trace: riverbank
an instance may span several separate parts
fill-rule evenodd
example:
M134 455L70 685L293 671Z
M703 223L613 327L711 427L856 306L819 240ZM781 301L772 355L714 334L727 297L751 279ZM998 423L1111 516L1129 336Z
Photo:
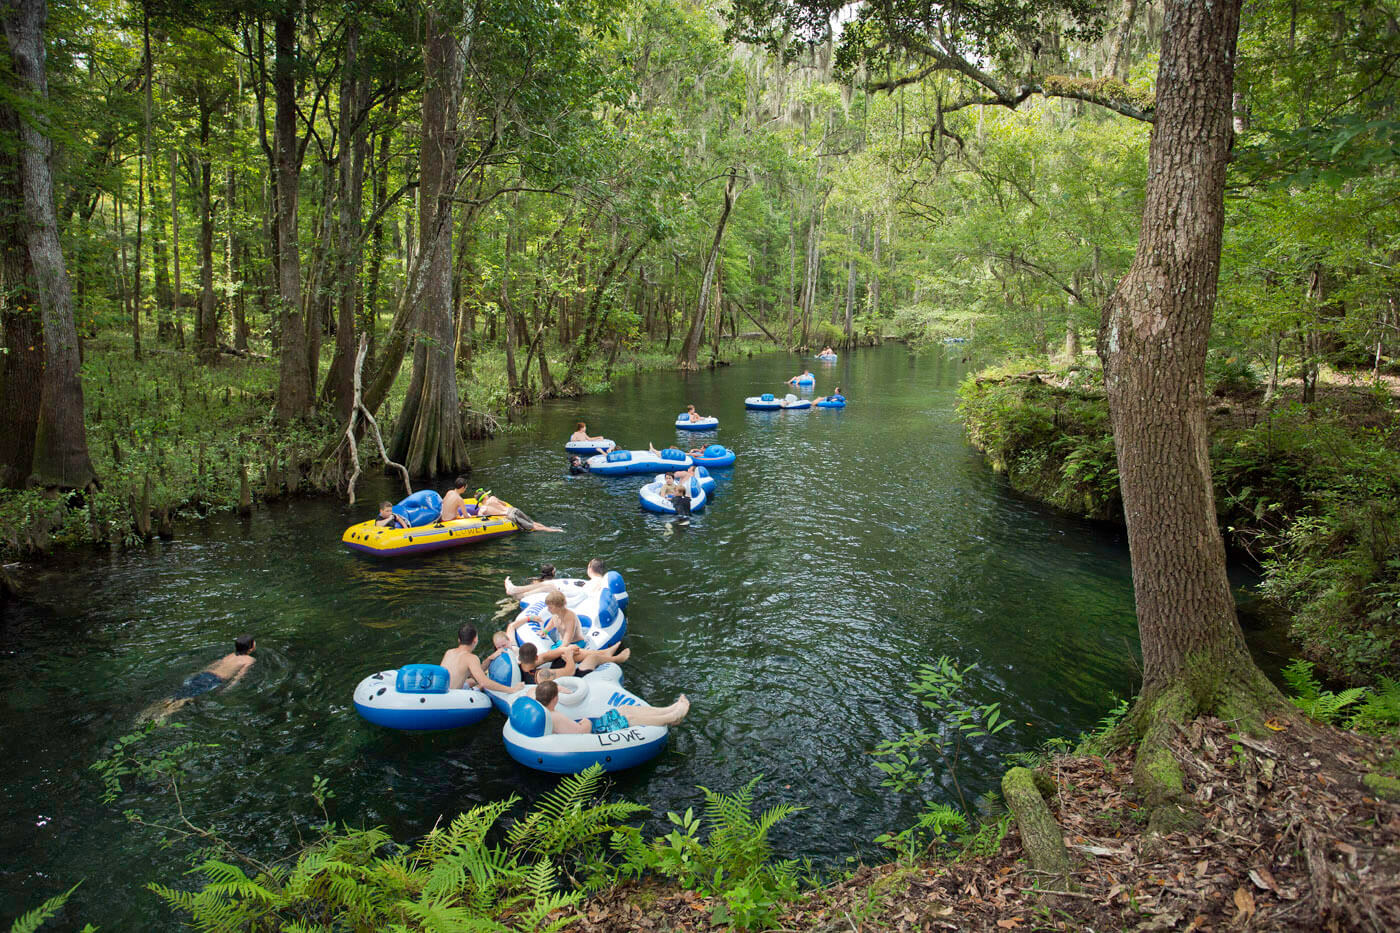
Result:
M247 511L289 495L340 493L322 483L312 465L325 443L344 428L323 409L309 422L279 425L272 416L278 377L276 360L259 355L225 356L213 365L197 364L191 354L149 340L140 362L132 359L128 334L106 332L84 341L83 374L89 450L102 486L96 490L59 495L42 490L0 490L0 559L11 560L40 556L55 547L79 545L136 546L155 536L174 537L178 524L236 510ZM514 404L508 392L504 351L483 348L472 359L471 374L461 382L464 430L476 438L512 428L530 408ZM585 395L605 392L622 376L676 369L676 348L657 341L629 348L589 364L579 382ZM769 341L727 338L718 355L701 355L710 367L777 350ZM409 383L411 364L406 360L379 416L386 443ZM533 404L541 400L537 385L528 393Z
M1289 613L1291 638L1329 677L1357 684L1400 675L1400 566L1394 542L1400 541L1400 410L1393 387L1356 383L1334 374L1319 385L1316 400L1307 406L1282 396L1266 404L1256 385L1236 367L1215 367L1209 416L1217 511L1227 546L1237 557L1256 562L1263 572L1262 594ZM1098 361L1086 356L1081 365L1014 364L977 373L961 386L959 410L971 442L1019 493L1079 516L1121 523L1115 456Z

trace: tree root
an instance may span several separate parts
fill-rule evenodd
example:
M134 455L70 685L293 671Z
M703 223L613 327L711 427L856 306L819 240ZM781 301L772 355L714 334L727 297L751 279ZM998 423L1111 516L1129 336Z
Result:
M1061 831L1038 788L1034 773L1025 767L1017 767L1009 770L1002 779L1002 789L1005 799L1017 822L1022 838L1022 845L1035 869L1050 875L1058 888L1065 891L1072 890L1070 879L1071 866Z

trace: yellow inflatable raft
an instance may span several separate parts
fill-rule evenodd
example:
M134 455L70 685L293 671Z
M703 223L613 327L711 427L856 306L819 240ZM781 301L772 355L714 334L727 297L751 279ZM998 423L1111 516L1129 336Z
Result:
M399 527L391 528L377 525L373 519L350 526L343 534L342 541L350 550L377 556L393 556L424 553L436 550L479 543L519 531L517 524L509 518L499 516L461 518L406 528ZM475 505L475 500L467 499L467 505Z

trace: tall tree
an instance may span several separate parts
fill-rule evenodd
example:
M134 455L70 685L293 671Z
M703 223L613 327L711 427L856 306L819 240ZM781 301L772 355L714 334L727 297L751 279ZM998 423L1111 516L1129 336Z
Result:
M463 77L472 23L451 15L452 0L429 5L426 18L424 45L424 91L420 161L420 249L425 252L424 286L415 313L418 330L411 381L389 454L417 476L465 471L471 467L460 422L459 399L454 361L452 279L452 207L457 181L458 128L463 94Z
M736 168L731 167L727 173L720 216L716 224L714 237L707 255L698 295L696 309L678 358L678 364L685 369L697 369L698 350L704 334L704 325L724 234L736 198L737 182Z
M19 115L8 99L0 99L0 320L4 333L4 356L0 363L0 438L0 487L23 488L31 473L39 417L44 364L44 335L37 297L33 288L34 274L29 255L21 169L21 125ZM8 60L3 62L6 86L14 86Z
M313 406L313 385L307 362L307 340L301 284L301 269L298 232L299 179L302 155L297 122L297 25L301 0L287 0L276 12L274 20L274 88L275 110L274 125L276 213L275 238L279 307L279 385L276 406L277 419L288 422L309 414Z
M5 75L15 83L8 91L29 105L21 116L19 138L19 163L29 259L32 266L34 291L39 303L45 346L45 358L30 483L48 487L86 488L97 480L88 452L78 346L71 287L59 238L50 163L52 144L48 131L48 90L43 29L47 19L46 0L5 0L4 26L11 56L11 69Z

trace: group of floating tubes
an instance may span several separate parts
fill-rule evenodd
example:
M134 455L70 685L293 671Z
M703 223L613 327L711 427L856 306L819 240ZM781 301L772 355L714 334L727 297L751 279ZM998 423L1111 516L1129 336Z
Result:
M434 731L474 725L487 717L493 705L507 716L502 738L510 756L527 767L559 774L575 773L597 763L610 772L636 766L656 756L665 746L669 730L664 726L629 725L604 732L576 734L555 734L548 711L528 692L520 692L524 679L515 648L496 656L486 671L490 679L512 688L512 692L486 691L472 687L450 689L448 669L437 664L411 664L369 675L355 688L353 700L356 711L371 724L403 731ZM549 581L565 594L567 603L578 614L589 647L607 647L621 638L626 626L623 609L630 600L622 576L610 571L600 582L567 578ZM625 718L628 707L642 705L644 701L621 685L622 669L615 663L603 663L585 676L559 678L560 694L557 710L574 719L599 719L615 709ZM519 644L535 642L539 648L554 647L539 639L537 628L527 624L517 630ZM522 609L543 613L544 590L521 600ZM532 634L519 638L527 628Z
M408 521L409 527L382 527L373 519L350 526L342 535L342 541L350 550L375 556L396 556L427 552L481 542L519 531L515 522L503 516L457 518L446 521L440 520L442 505L440 496L433 490L424 490L406 497L393 507L393 512ZM475 498L464 501L470 511L477 505Z
M811 400L800 398L790 392L780 399L770 392L759 396L745 398L745 409L760 411L799 410L810 409L813 404Z

